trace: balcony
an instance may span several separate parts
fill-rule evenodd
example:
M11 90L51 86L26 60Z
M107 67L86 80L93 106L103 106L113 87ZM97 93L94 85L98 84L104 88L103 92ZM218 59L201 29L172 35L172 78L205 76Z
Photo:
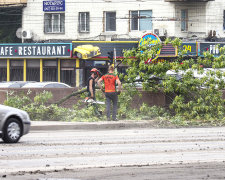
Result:
M2 7L7 6L5 7L14 6L23 6L27 4L27 0L9 0L11 1L7 0L0 0L0 6L4 6Z

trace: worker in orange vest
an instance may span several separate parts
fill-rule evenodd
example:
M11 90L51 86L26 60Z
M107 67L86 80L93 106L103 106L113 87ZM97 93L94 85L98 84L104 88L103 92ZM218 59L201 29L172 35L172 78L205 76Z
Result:
M110 114L111 102L113 103L113 107L112 118L115 122L116 121L118 120L116 116L117 116L117 112L118 94L122 93L121 92L121 82L118 77L118 76L114 74L114 68L113 66L109 66L108 71L108 73L102 76L98 81L98 85L102 91L105 95L106 99L106 104L107 120L110 121ZM101 83L103 80L105 85L105 90L103 90ZM116 91L116 82L118 85L118 91Z

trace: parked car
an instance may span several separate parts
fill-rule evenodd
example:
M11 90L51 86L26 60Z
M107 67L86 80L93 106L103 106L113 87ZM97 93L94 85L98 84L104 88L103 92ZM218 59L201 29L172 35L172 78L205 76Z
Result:
M31 123L28 113L22 110L15 108L2 105L0 105L0 138L2 138L5 143L14 143L18 142L21 137L29 132Z
M23 88L70 88L72 87L64 83L56 82L36 82L34 83L28 83L23 86Z
M10 81L8 82L0 82L0 88L20 88L24 86L24 85L28 83L34 82L36 81Z
M204 68L202 73L198 73L200 72L197 70L193 70L189 69L185 71L184 70L174 71L176 70L171 70L167 71L166 75L167 73L167 75L176 77L177 80L181 80L183 75L184 75L189 71L191 70L193 73L193 77L199 79L200 79L206 76L210 76L206 73L210 72L214 72L219 71L223 73L225 72L225 68ZM215 76L214 75L215 79L219 79ZM224 79L223 77L222 79Z

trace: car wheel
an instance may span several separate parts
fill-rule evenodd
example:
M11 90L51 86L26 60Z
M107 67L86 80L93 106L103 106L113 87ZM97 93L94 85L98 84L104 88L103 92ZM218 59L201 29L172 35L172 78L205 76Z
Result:
M82 54L81 53L77 53L77 57L80 59L82 59Z
M22 134L22 126L19 120L15 118L9 118L6 123L3 130L3 138L2 138L5 143L14 143L18 142Z

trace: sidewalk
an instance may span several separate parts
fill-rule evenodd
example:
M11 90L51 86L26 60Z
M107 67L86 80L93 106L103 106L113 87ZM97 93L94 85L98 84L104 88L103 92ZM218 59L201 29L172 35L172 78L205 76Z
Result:
M95 130L114 129L122 129L141 128L148 128L153 127L153 120L144 121L142 120L138 121L132 120L123 120L119 121L109 121L89 122L72 122L52 121L32 121L31 124L31 131L52 130Z

